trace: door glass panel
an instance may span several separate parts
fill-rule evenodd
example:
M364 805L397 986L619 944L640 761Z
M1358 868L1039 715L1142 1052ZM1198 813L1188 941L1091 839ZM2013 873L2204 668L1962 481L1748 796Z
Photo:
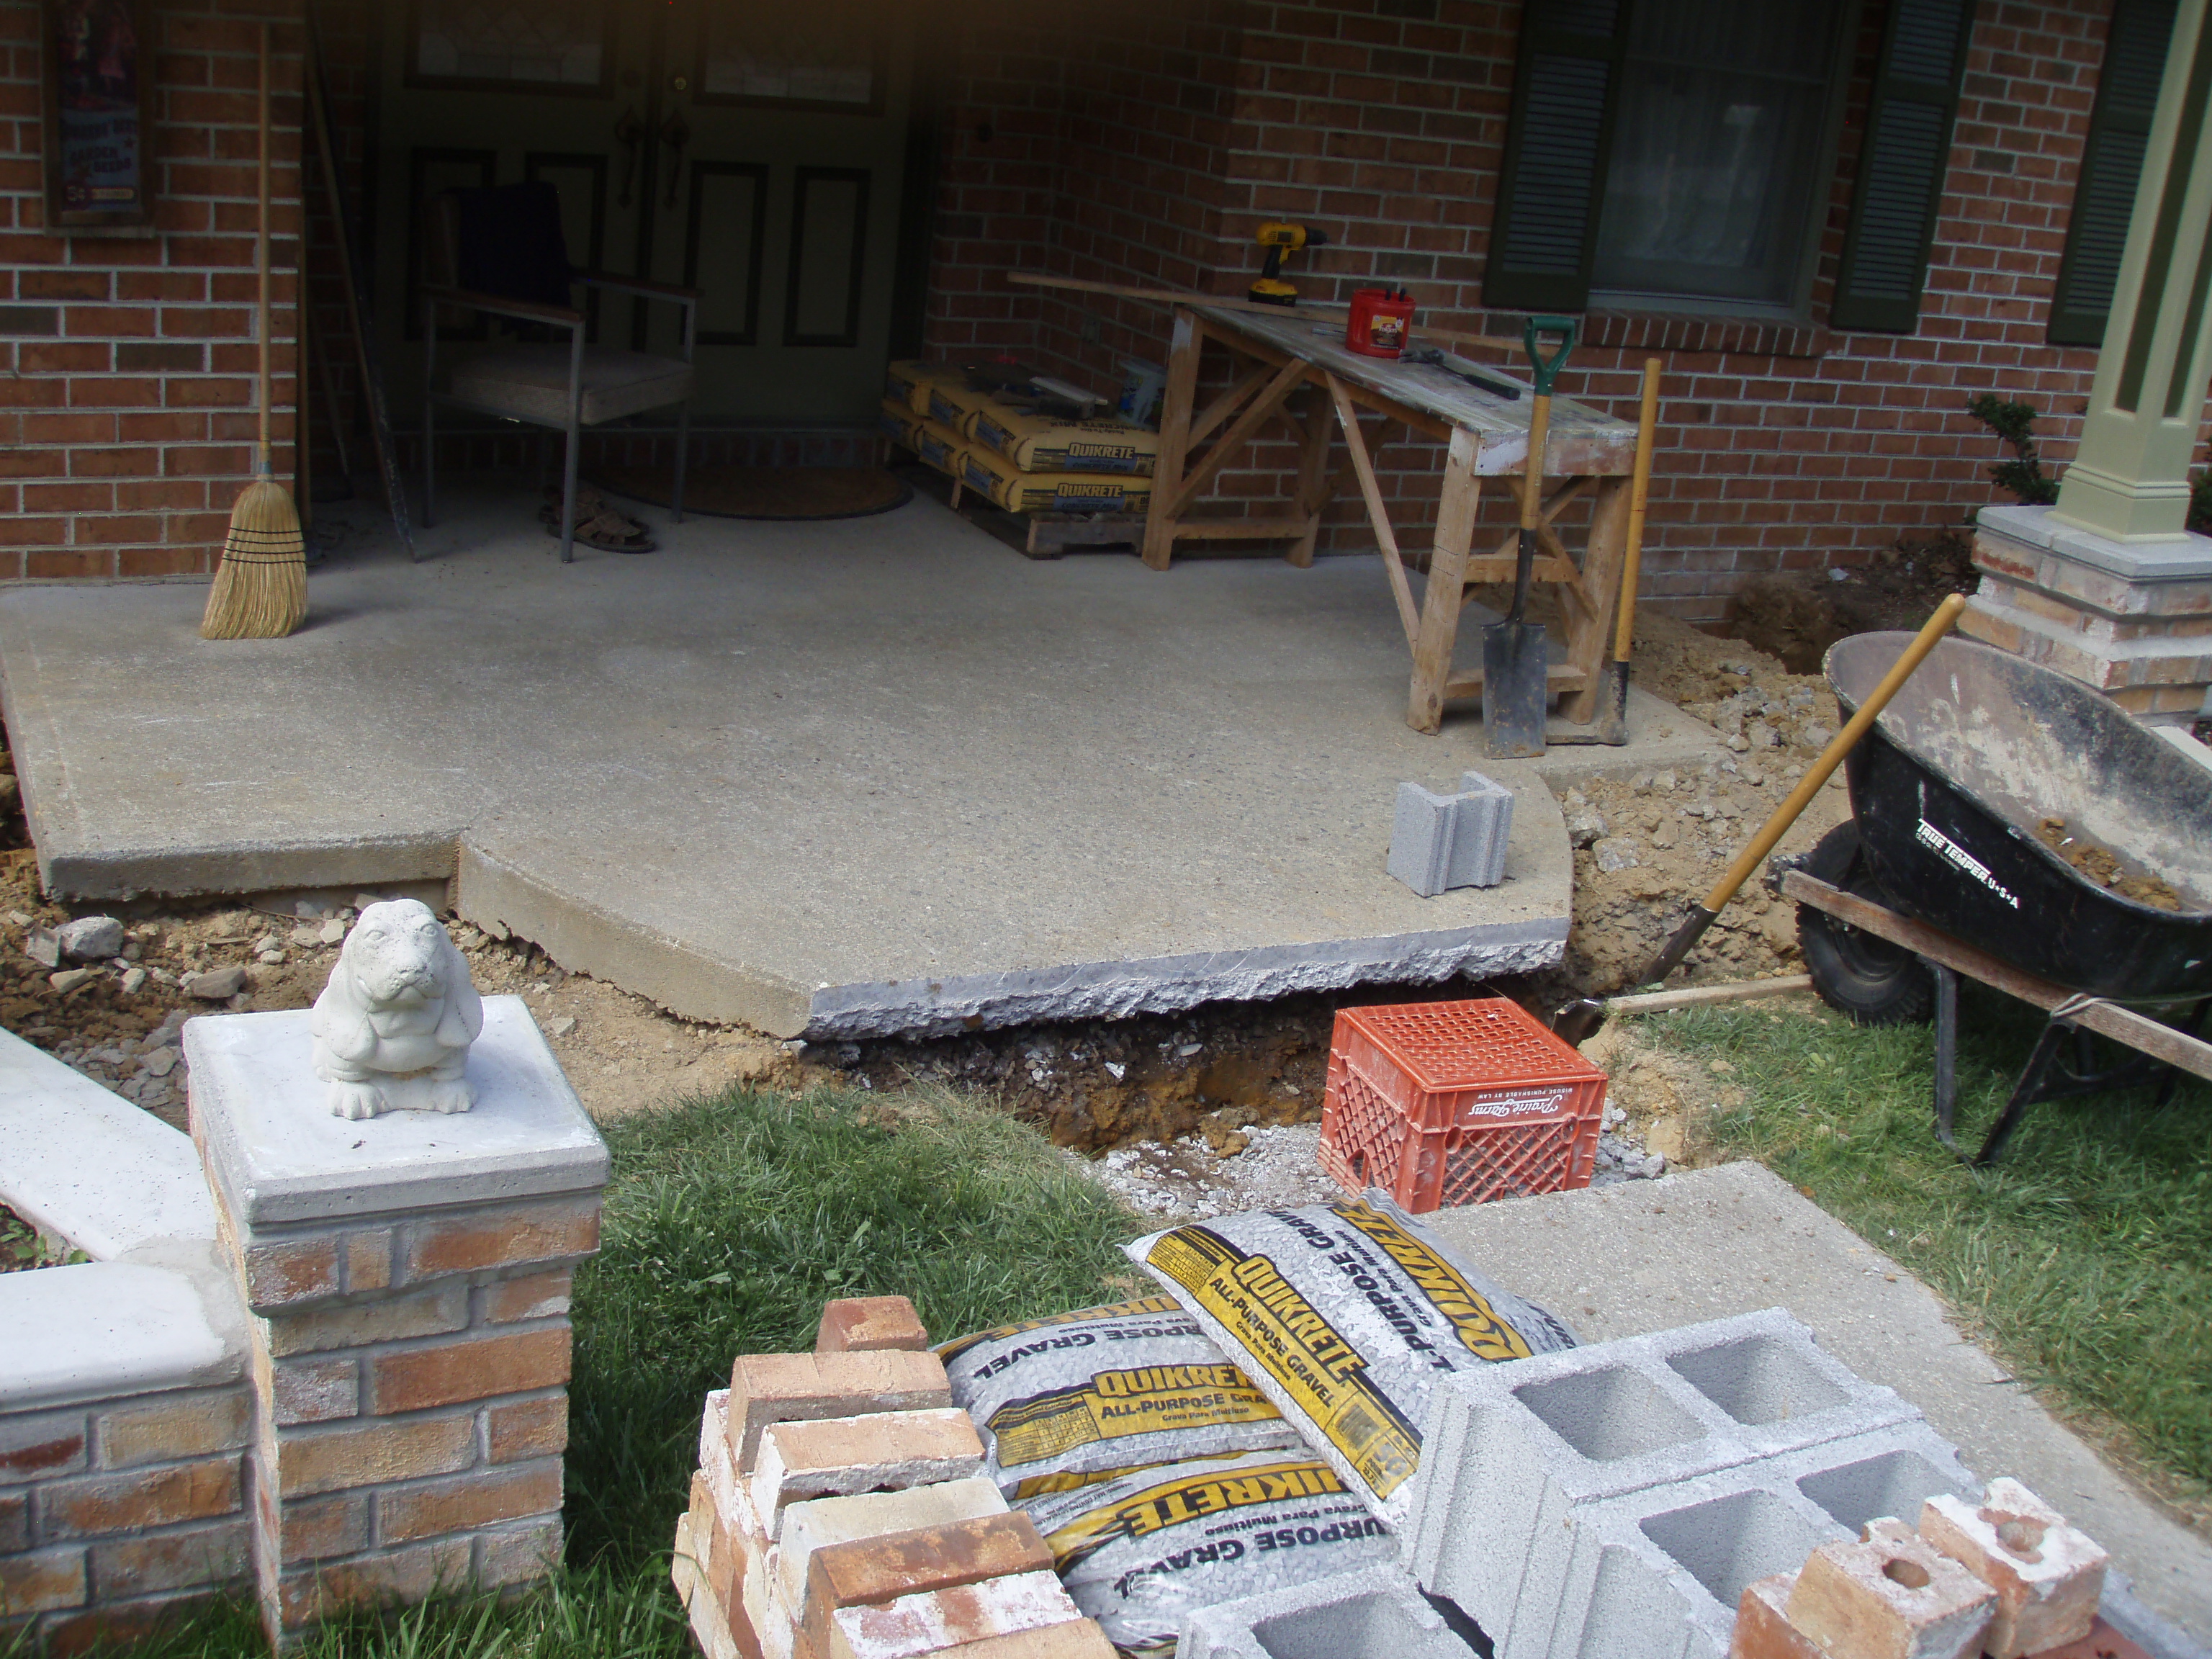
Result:
M607 0L415 0L410 40L410 80L416 85L574 90L597 94L605 89L610 66Z
M849 346L856 343L860 320L860 286L865 270L869 174L863 170L800 167L796 172L786 344L811 346Z
M792 107L873 112L881 106L884 76L879 51L880 36L859 0L812 0L793 15L767 15L765 9L709 6L702 13L698 69L699 101L774 104Z

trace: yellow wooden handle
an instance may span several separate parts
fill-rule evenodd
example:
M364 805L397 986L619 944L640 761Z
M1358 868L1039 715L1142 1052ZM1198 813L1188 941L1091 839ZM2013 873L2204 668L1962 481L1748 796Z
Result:
M1658 356L1645 359L1637 441L1632 475L1630 510L1613 660L1626 663L1632 653L1636 599L1639 584L1641 544L1643 540L1654 447L1662 363Z
M1549 393L1538 393L1534 397L1528 457L1524 465L1520 526L1525 531L1535 531L1540 524L1541 495L1551 402Z
M1955 593L1946 599L1850 720L1832 740L1746 849L1727 870L1708 896L1703 908L1708 912L1718 912L1764 860L1909 678L1955 624L1967 603L1966 596Z

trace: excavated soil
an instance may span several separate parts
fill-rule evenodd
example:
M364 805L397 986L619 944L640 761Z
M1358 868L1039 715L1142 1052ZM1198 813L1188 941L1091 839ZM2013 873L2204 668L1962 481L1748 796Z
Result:
M1145 1143L1184 1173L1173 1182L1224 1194L1241 1187L1227 1175L1249 1147L1269 1152L1251 1166L1260 1190L1278 1190L1261 1173L1298 1142L1273 1133L1318 1120L1335 1008L1357 1004L1505 994L1545 1009L1570 994L1616 989L1647 960L1825 742L1837 714L1822 683L1788 673L1773 656L1653 613L1638 615L1636 682L1722 729L1733 751L1718 764L1590 784L1564 797L1576 841L1576 912L1565 964L1539 979L1359 989L1109 1022L1018 1027L921 1042L807 1044L682 1020L605 982L566 971L525 941L497 941L462 923L452 927L481 991L524 996L589 1111L603 1121L743 1082L789 1090L833 1082L873 1091L934 1081L992 1097L1082 1154ZM0 757L0 1024L180 1127L185 1118L179 1028L193 1012L303 1008L321 991L337 952L322 932L382 892L326 894L278 908L154 898L109 908L129 933L123 952L65 990L25 950L33 935L95 909L50 904L40 891L6 757ZM1753 884L1723 915L1678 983L1796 972L1793 912ZM1841 787L1823 792L1784 850L1807 846L1844 811ZM229 967L242 971L241 988L221 1002L190 994L191 977ZM1634 1174L1650 1155L1633 1126L1624 1124L1608 1148L1618 1170Z
M2130 871L2115 854L2085 836L2070 831L2065 818L2045 817L2037 824L2037 838L2089 879L2121 896L2162 910L2177 913L2183 908L2181 894L2164 880L2152 875Z
M1828 647L1850 634L1889 629L1917 630L1944 597L1954 592L1973 592L1978 585L1968 532L1948 529L1927 538L1902 538L1857 568L1832 570L1818 580L1787 575L1753 577L1734 596L1722 632L1774 656L1794 673L1816 674Z

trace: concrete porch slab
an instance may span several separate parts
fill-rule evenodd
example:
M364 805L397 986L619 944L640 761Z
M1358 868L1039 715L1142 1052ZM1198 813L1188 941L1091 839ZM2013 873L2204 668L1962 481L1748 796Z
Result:
M1558 958L1567 929L1571 865L1559 810L1533 765L1486 763L1473 720L1424 738L1402 724L1408 663L1386 587L1372 560L1188 562L1160 574L1121 555L1030 563L927 499L879 518L817 525L655 520L664 550L644 559L590 551L561 568L520 491L459 491L413 567L365 530L312 580L309 623L290 640L209 643L196 635L204 588L176 582L18 588L0 596L0 687L49 890L76 899L453 879L461 914L685 1015L818 1037L1174 1009L1211 1000L1534 969ZM1383 872L1399 781L1443 788L1472 766L1497 775L1519 800L1504 885L1421 900ZM1668 706L1638 698L1632 726L1670 751L1710 735ZM1632 766L1636 750L1570 753Z

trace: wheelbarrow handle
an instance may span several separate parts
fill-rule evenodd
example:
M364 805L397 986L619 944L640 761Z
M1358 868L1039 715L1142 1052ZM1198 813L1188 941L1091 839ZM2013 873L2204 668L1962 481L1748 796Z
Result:
M1702 908L1715 914L1724 906L1772 849L1920 665L1955 624L1968 603L1965 594L1954 593L1946 599L1845 726L1839 732L1748 846L1729 867L1708 895Z

